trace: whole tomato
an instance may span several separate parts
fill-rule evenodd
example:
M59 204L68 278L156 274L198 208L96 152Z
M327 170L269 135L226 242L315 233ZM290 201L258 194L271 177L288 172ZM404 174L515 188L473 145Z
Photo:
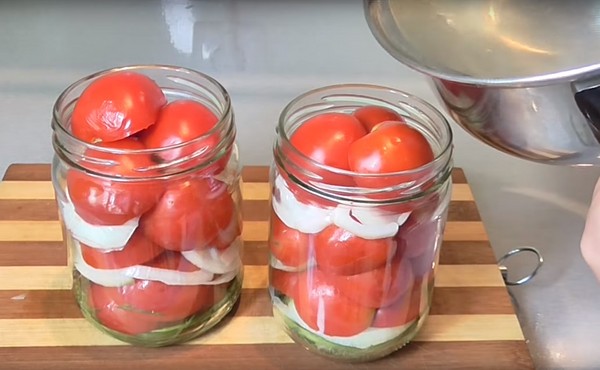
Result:
M128 335L137 335L147 333L170 325L169 321L164 320L163 318L151 312L136 311L126 306L121 306L116 303L113 298L114 293L113 288L109 288L99 285L93 284L88 291L88 296L89 306L93 309L96 318L101 324L109 329Z
M369 132L373 131L377 126L383 122L390 121L404 122L404 119L399 114L392 110L387 108L376 106L365 106L355 110L353 114L363 125L366 129Z
M209 244L219 250L224 250L230 247L233 242L241 235L243 226L243 221L240 213L236 213L238 209L234 207L234 211L229 225L225 228L220 230L216 238L212 240ZM223 227L222 226L219 222L219 227Z
M113 301L120 306L128 306L142 311L151 312L162 317L166 321L175 321L180 320L212 305L213 285L188 285L182 286L170 285L157 281L136 279L134 284L117 287L108 290ZM167 251L154 259L144 264L153 267L184 272L191 272L199 270L196 266L190 263L177 252Z
M153 163L148 155L142 154L121 154L102 152L96 149L93 154L85 154L98 159L112 162L114 166L106 166L99 163L80 163L90 170L117 177L130 178L122 181L109 179L105 177L94 176L77 169L69 169L66 178L68 194L77 213L82 219L91 224L102 225L121 225L133 218L138 217L153 207L162 194L162 183L155 181L144 181L135 178L141 175L136 169L151 167ZM146 148L140 142L132 138L128 138L115 142L98 144L98 146L112 149L139 150Z
M308 326L327 335L334 336L352 336L360 333L369 327L375 314L373 309L357 304L345 297L327 275L316 269L298 275L297 295L294 303L299 315Z
M111 73L99 78L91 83L83 92L75 104L71 120L71 130L73 135L79 139L89 143L108 142L117 141L130 136L146 128L155 123L160 110L167 102L165 95L159 86L150 78L140 73L124 71Z
M338 169L349 170L348 153L351 143L364 136L367 132L358 119L352 115L341 113L324 113L309 119L300 126L292 135L290 139L290 144L301 153L315 162ZM298 164L321 178L323 183L338 185L351 185L351 177L332 173L306 162ZM302 160L290 153L290 160L299 162ZM304 178L303 174L295 174L300 178Z
M162 151L156 156L162 162L169 162L193 155L198 155L188 165L193 166L209 160L215 155L214 151L221 139L219 133L214 133L204 138L200 138L208 133L219 123L219 118L208 108L199 102L185 99L173 101L162 108L155 124L140 133L139 137L146 147L154 149L163 148L185 143L189 144ZM231 155L230 151L219 160L219 169L212 169L212 172L220 172L225 166Z
M300 273L296 272L290 272L281 270L274 268L269 268L269 283L275 290L280 292L293 299L297 298L296 297L297 287L298 281L298 277Z
M379 268L354 275L345 276L339 275L332 275L332 279L342 294L354 302L366 307L377 308L386 306L397 300L400 296L411 289L414 279L410 263L402 257L398 257Z
M80 242L81 251L84 261L92 267L100 269L119 269L142 264L152 260L159 255L165 250L147 239L139 229L137 229L122 250L117 250L108 252L90 247Z
M310 235L288 227L281 220L274 212L271 212L271 226L269 244L271 254L285 265L298 268L307 266L309 254L309 239Z
M364 239L359 237L346 230L332 224L326 228L315 236L315 253L317 265L323 272L342 275L353 275L376 269L386 264L387 261L391 259L396 251L396 244L392 238L372 239L374 240Z
M409 323L418 318L421 313L422 288L423 280L416 280L411 290L407 291L393 302L390 305L380 308L376 311L372 326L376 328L388 328L400 326Z
M177 251L206 248L217 238L222 230L226 230L235 214L235 204L224 183L214 179L188 177L187 179L175 182L169 186L155 207L140 219L140 225L148 238L165 249Z
M391 173L416 169L434 160L434 154L428 141L418 130L404 123L391 121L382 123L375 128L372 132L352 143L349 148L348 157L349 166L353 171L363 174L380 174ZM364 178L357 177L356 182L359 186L371 188L383 188L398 185L399 179L394 177ZM402 177L402 182L410 180L410 177Z

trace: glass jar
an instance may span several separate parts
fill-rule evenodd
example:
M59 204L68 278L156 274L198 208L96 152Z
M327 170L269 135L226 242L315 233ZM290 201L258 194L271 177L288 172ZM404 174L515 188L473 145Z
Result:
M171 66L131 66L103 71L84 78L72 84L58 98L54 106L52 119L54 156L52 167L52 177L64 235L73 268L73 289L83 316L103 332L128 343L156 347L187 341L205 332L219 322L232 308L240 296L243 274L242 264L240 168L236 143L236 129L229 95L217 81L199 72ZM163 93L165 98L157 115L162 120L172 102L203 106L211 112L214 126L199 137L163 147L146 145L150 136L147 129L115 142L93 143L81 140L73 133L76 107L88 89L102 79L118 73L134 73L154 81L157 91ZM174 131L178 124L172 116L167 128ZM198 116L193 114L184 118L193 123ZM94 104L116 104L105 99Z
M369 85L334 85L307 92L288 104L280 116L270 178L272 188L269 242L270 249L269 288L275 316L292 339L309 350L334 359L348 361L369 361L383 357L406 345L418 332L429 312L437 263L451 194L452 134L447 120L431 105L406 93L388 88ZM433 152L433 160L413 170L384 174L367 175L322 165L305 156L290 143L295 131L310 119L322 114L333 112L351 114L358 108L372 105L392 109L410 126L418 130L427 140Z

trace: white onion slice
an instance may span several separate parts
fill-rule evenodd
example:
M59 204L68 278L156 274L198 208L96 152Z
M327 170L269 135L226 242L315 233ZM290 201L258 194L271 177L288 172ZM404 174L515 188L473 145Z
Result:
M399 214L388 213L376 209L354 208L343 206L339 206L334 210L332 218L335 225L348 231L359 237L366 239L377 239L390 237L394 236L398 232L399 226L405 222L409 216L410 212Z
M84 277L93 282L100 285L110 287L115 287L132 284L134 279L159 281L168 285L217 285L232 280L237 274L237 269L220 276L215 279L215 275L212 272L201 270L190 272L186 272L141 265L136 265L129 267L118 269L98 269L91 266L85 262L81 253L79 243L74 242L74 264L77 269Z
M238 272L237 270L235 271L231 271L227 273L221 275L207 283L203 284L204 285L217 285L221 284L226 283L232 280L237 276Z
M120 250L126 245L128 241L135 231L138 225L139 217L132 219L121 225L110 226L102 225L93 225L88 223L77 214L74 207L69 200L68 202L60 201L61 214L66 227L70 232L74 238L90 247L107 251Z
M294 272L303 271L312 267L317 264L313 260L309 261L309 263L305 266L298 267L286 265L282 261L278 259L273 256L271 256L270 261L271 259L270 264L272 268L287 272Z
M135 280L124 272L125 269L107 270L94 268L85 262L81 252L80 246L78 242L74 240L73 259L74 266L80 274L84 276L87 279L99 285L107 287L118 287L133 284Z
M289 227L305 233L317 233L321 231L331 224L331 208L322 208L299 202L288 188L286 182L281 176L277 176L275 183L275 189L278 193L278 197L273 197L272 203L274 211L284 224Z
M136 279L158 281L170 285L183 285L187 286L192 285L211 285L211 281L214 277L214 274L208 271L200 270L188 272L165 269L142 265L138 265L126 268L126 275L130 276Z
M238 270L241 265L240 250L242 241L237 237L236 239L226 250L221 251L213 247L200 250L181 251L184 258L199 268L216 274L220 274L227 273Z

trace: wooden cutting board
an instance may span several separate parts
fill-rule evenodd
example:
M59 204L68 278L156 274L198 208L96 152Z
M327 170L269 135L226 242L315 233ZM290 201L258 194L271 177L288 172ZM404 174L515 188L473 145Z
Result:
M71 269L67 265L67 254L60 227L50 177L50 166L46 164L32 165L16 164L9 167L0 185L0 369L100 369L104 370L138 368L149 369L311 369L476 369L533 369L532 361L505 285L502 279L472 194L462 169L455 169L453 174L454 186L430 316L418 336L411 344L385 359L370 363L349 365L332 361L310 353L292 342L273 321L267 289L267 264L268 202L269 192L267 167L246 167L243 172L245 262L245 278L242 295L236 310L218 327L207 335L184 345L155 349L135 347L118 341L96 330L81 317L71 292Z

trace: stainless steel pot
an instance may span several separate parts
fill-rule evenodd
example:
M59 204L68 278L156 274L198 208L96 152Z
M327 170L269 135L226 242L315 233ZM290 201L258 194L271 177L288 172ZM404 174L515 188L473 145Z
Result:
M600 1L517 0L365 0L365 13L370 29L380 44L397 60L431 77L433 87L454 119L467 131L483 142L506 153L537 162L568 165L600 165L600 41Z

